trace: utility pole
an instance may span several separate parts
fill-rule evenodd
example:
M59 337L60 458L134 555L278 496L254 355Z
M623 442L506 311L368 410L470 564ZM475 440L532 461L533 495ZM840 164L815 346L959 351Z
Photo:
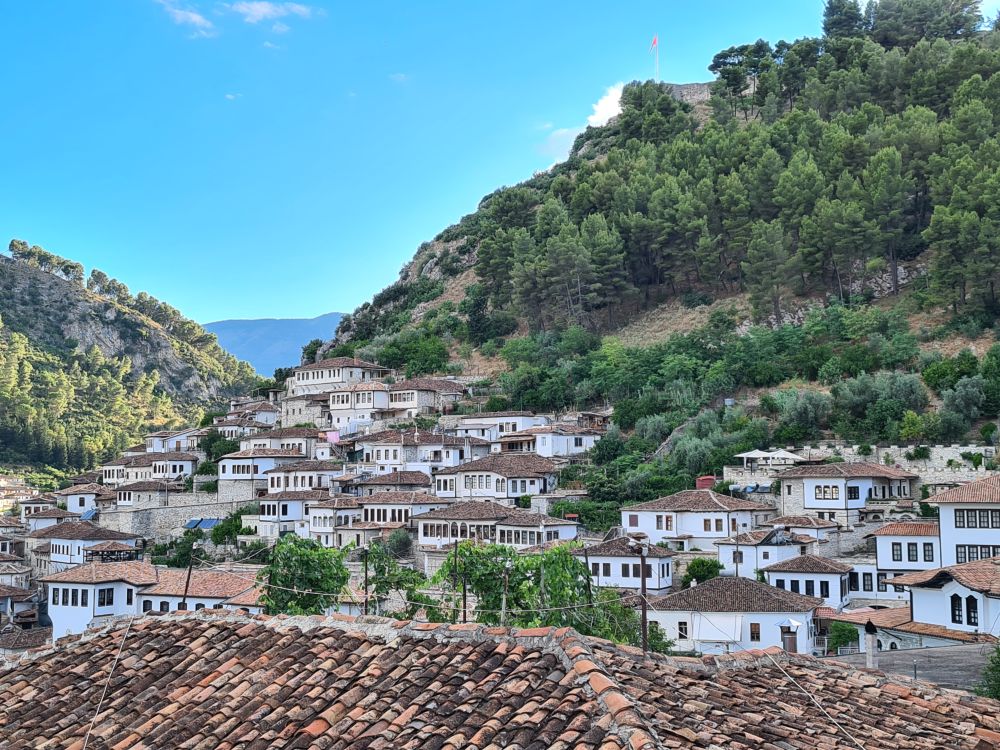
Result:
M503 587L501 603L501 609L500 626L505 628L506 624L507 600L509 584L509 577L511 564L508 560L504 567L503 582Z
M364 589L363 612L365 615L369 615L368 586L369 588L368 571L368 556L369 550L367 546L362 549L362 556L364 568Z
M185 610L188 610L187 600L194 559L194 546L192 545L189 560L183 597L182 598L182 602L184 605Z
M457 579L458 575L459 553L459 544L457 538L454 542L453 562L452 573L452 583L453 591L457 592L458 588L458 583ZM452 623L457 623L457 612L454 606L452 608Z
M647 605L646 564L647 545L644 542L640 547L641 600L641 629L642 649L645 654L648 650L648 624Z

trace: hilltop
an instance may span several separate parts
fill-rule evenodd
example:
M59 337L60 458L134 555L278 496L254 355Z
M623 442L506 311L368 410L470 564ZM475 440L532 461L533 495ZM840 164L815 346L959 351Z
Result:
M281 318L224 320L204 324L205 330L216 335L223 348L253 365L257 372L269 376L277 369L298 361L301 353L302 343L317 339L325 340L331 338L343 314L338 312L332 312L312 318Z
M252 368L221 348L213 335L172 308L142 292L133 297L126 286L94 268L85 284L82 266L15 239L9 256L0 255L0 460L78 468L89 467L97 460L136 441L144 428L178 423L196 415L200 409L252 388L257 380Z

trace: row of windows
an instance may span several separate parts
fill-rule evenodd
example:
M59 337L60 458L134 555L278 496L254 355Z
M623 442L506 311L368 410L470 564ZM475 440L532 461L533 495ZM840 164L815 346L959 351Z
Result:
M234 475L247 475L259 473L261 469L259 466L252 464L234 464L230 467L231 471L228 472ZM220 467L220 474L227 474L227 464L222 464Z
M72 545L61 543L51 543L51 554L70 556L72 553ZM80 554L80 549L78 546L77 550L77 554Z
M545 541L553 541L558 539L558 531L545 531L544 535L540 532L532 530L510 529L499 529L498 532L499 537L498 542L502 544L523 545L529 546L539 544Z
M1000 510L972 510L956 509L954 512L954 526L957 528L1000 528Z
M749 640L752 642L759 642L761 639L761 623L749 622ZM677 625L677 635L679 640L686 640L689 636L689 626L687 621L679 621Z
M295 376L297 381L337 378L341 378L342 368L333 368L335 369L317 370L301 370L296 372Z
M656 515L655 519L656 529L659 530L665 530L669 531L673 530L673 515Z
M353 516L343 515L338 515L335 517L332 515L315 515L315 512L312 517L312 525L315 527L324 527L331 528L334 526L343 526L349 524Z
M491 539L495 536L495 529L494 525L473 524L453 522L449 523L422 523L421 528L421 535L426 538L441 538L464 539L468 538Z
M389 399L390 403L407 403L415 400L416 396L415 392L394 392L389 394Z
M161 600L158 607L158 611L163 612L170 612L170 605L169 601ZM153 608L153 602L147 599L142 602L142 612L150 612ZM187 603L182 601L177 604L176 611L184 611L188 610ZM206 605L202 603L197 603L194 610L199 611L205 609ZM213 609L222 609L223 605L220 603L213 605Z
M89 603L89 588L50 587L50 601L52 605L87 607ZM97 607L109 607L114 605L114 587L97 589ZM132 606L134 598L134 589L126 588L126 605Z
M808 596L816 596L816 581L812 580L806 580L803 582L797 579L790 579L788 582L788 589L794 593L802 593L800 584L804 583L804 594ZM830 595L830 590L829 581L822 580L818 582L819 584L819 596L827 599ZM774 586L779 589L786 589L786 580L778 578L774 580Z
M918 543L911 542L907 544L907 560L910 562L918 562ZM934 547L933 543L923 543L923 562L934 562ZM902 551L902 543L898 542L893 542L891 546L892 561L899 562L903 560Z
M978 601L974 596L970 595L965 598L965 617L964 624L971 626L978 626ZM961 596L957 594L953 594L950 598L951 608L951 621L956 624L963 624L963 601Z
M401 509L371 508L365 507L363 511L363 520L375 522L408 522L410 518L410 508L405 508Z
M721 533L724 529L724 524L723 519L714 519L714 530ZM711 532L713 525L712 519L703 519L703 530L706 532ZM736 518L730 518L730 527L731 531L736 532L738 528Z
M961 563L975 561L1000 556L1000 545L956 545L956 563Z
M160 474L168 473L173 474L180 474L187 470L184 464L174 464L158 463L154 465L154 472Z
M312 488L318 483L319 479L316 475L311 474L301 477L297 475L290 477L287 475L275 475L269 476L269 487L273 489L289 488L291 478L291 487L296 489L301 488Z
M627 564L623 562L620 567L621 574L621 578L640 578L640 563ZM611 577L611 564L593 562L591 565L591 572L592 576L597 577L602 576L607 577ZM660 578L670 577L670 564L666 562L660 564ZM645 578L648 580L653 578L653 566L647 563L645 566Z
M880 592L887 592L887 573L879 573L874 578L872 573L866 572L861 574L859 587L859 575L856 571L849 574L849 590L854 592L861 590L867 592L872 592L874 587ZM894 591L900 593L904 591L904 587L893 585ZM897 574L893 577L897 577L903 574Z
M455 482L454 478L443 479L439 478L436 481L436 490L440 492L454 491L455 487Z
M279 504L271 502L260 502L260 515L265 516L277 516ZM280 506L281 511L280 516L287 516L289 511L289 507L287 503L281 503ZM309 515L309 506L305 505L305 515Z

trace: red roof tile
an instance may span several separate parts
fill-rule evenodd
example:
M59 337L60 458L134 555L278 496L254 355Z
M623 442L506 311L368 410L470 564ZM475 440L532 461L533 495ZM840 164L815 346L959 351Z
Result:
M993 475L945 491L931 496L927 501L934 504L956 504L977 503L1000 504L1000 475Z
M867 537L896 536L930 536L935 537L939 535L939 524L936 522L892 522L884 525L875 531L865 536Z
M904 574L892 579L893 584L929 588L939 588L945 583L954 580L972 590L1000 597L1000 556L945 567Z
M742 577L724 577L720 576L683 590L650 600L650 607L655 610L665 611L726 612L787 613L809 612L822 604L822 599L798 594Z
M866 478L907 479L918 478L917 474L886 465L866 462L843 462L827 464L803 465L788 469L778 474L778 479L795 478Z
M735 498L717 493L709 489L692 489L682 491L650 501L633 505L626 506L621 510L630 511L710 512L748 510L752 511L767 510L771 507L752 501Z

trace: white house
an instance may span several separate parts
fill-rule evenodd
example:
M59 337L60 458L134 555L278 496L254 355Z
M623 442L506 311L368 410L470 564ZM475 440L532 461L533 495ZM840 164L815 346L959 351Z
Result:
M276 493L284 491L323 489L329 489L333 478L343 475L344 466L342 462L329 460L307 460L284 464L264 472L267 479L267 485L268 493Z
M0 585L3 585L16 588L28 588L30 582L32 570L21 557L5 552L0 552Z
M219 472L219 495L235 495L240 494L239 486L249 483L251 489L243 491L250 492L256 488L267 489L267 472L285 464L301 461L306 457L298 450L292 449L254 448L224 455L218 462Z
M580 455L593 448L603 434L598 430L570 425L557 424L531 427L515 432L508 432L500 435L491 442L491 453L533 453L548 458Z
M53 638L57 639L69 634L78 634L115 616L136 615L153 610L164 612L179 609L183 601L186 609L219 608L233 609L245 608L256 614L261 611L259 604L247 604L243 601L256 601L254 574L223 571L193 569L189 579L187 570L156 567L144 562L129 561L125 562L92 562L46 576L40 580L45 584L49 615L53 624Z
M177 492L181 491L181 485L155 480L144 480L121 485L114 488L115 498L115 507L131 507L141 503L164 502L170 492ZM98 504L102 502L99 495Z
M93 483L74 485L58 491L54 494L64 499L67 509L73 512L81 514L88 510L96 509L96 497L104 492L106 488L101 485Z
M621 508L622 527L629 533L644 532L652 543L667 542L677 550L711 549L714 543L735 533L742 533L758 525L773 514L773 509L767 505L719 494L709 489L691 489L651 501Z
M719 560L724 566L722 574L756 578L758 571L774 563L803 555L814 554L818 542L814 537L796 534L782 529L770 529L745 532L715 542L718 552Z
M370 495L380 492L414 492L429 491L431 486L431 477L423 471L407 471L403 470L389 473L363 477L358 478L351 483L352 487L356 489L359 495Z
M830 617L831 621L845 622L855 627L857 635L856 645L863 654L866 650L865 627L869 621L876 629L876 646L878 651L886 651L928 648L980 643L995 643L993 637L985 633L955 629L936 624L914 621L909 605L880 609L863 608L840 612Z
M260 498L260 507L257 528L258 535L269 540L275 540L284 534L293 533L305 539L311 536L310 509L313 504L324 502L331 498L327 490L301 490L275 491Z
M11 622L17 614L31 610L35 607L35 592L25 587L12 586L0 583L0 624L5 625Z
M805 554L787 558L763 568L763 572L769 585L782 589L812 597L817 596L823 600L824 605L839 611L849 599L848 582L848 574L851 569L850 565L828 558L810 554Z
M593 585L599 586L641 590L642 578L646 579L647 594L661 594L669 590L673 582L672 558L676 554L667 548L650 544L647 549L645 571L642 570L639 548L631 544L629 537L620 537L591 546L574 550L572 554L584 562L590 571Z
M54 496L45 494L19 500L18 502L21 524L26 524L28 517L34 514L53 509L57 507L57 502Z
M152 453L181 452L197 449L200 436L204 429L196 427L192 427L181 430L170 430L151 433L145 436L145 450Z
M888 523L865 537L875 539L877 569L881 572L887 572L891 578L900 573L941 567L941 555L939 537L939 526L937 522L906 521Z
M311 504L309 517L310 529L310 537L314 539L327 548L342 547L349 543L358 541L347 531L347 541L344 540L345 530L361 520L361 509L355 497L341 495Z
M26 524L29 533L70 520L79 520L80 514L72 513L57 507L55 507L32 514L27 517Z
M296 451L307 459L316 458L315 453L316 447L322 440L321 434L317 428L285 427L263 431L240 438L240 450L245 451L255 449L276 449Z
M458 437L479 437L491 442L506 434L519 432L532 427L538 427L550 424L552 420L548 415L537 415L528 411L506 411L504 412L486 412L463 416L459 418L455 433Z
M328 392L341 385L382 379L393 375L393 370L356 358L336 357L309 364L296 368L286 382L287 396L293 396L312 393Z
M414 429L406 431L382 433L367 439L363 438L358 441L361 453L360 461L376 474L384 474L399 471L421 471L429 475L438 470L457 466L489 455L489 445L485 440L471 437L463 438Z
M531 454L508 455L495 454L460 465L441 469L434 476L434 492L440 497L448 497L463 500L477 500L490 499L509 505L514 505L516 499L524 495L544 494L556 488L557 470L555 464L548 459Z
M257 401L238 403L232 402L230 410L225 417L225 419L249 419L264 424L275 425L280 410L273 404L266 400L257 400Z
M649 619L661 626L667 638L673 639L677 650L714 654L773 647L783 648L789 652L811 654L815 648L815 634L814 617L816 608L822 605L822 599L793 593L742 577L718 577L650 601Z
M195 470L199 463L199 457L192 453L172 451L154 455L152 465L152 478L167 481L180 481L194 474Z
M835 521L822 519L817 516L799 515L786 515L768 519L765 525L770 528L781 528L796 534L812 536L821 541L828 540L838 532L839 526Z
M851 570L848 575L849 605L853 608L868 606L882 607L887 606L899 606L910 598L904 587L895 583L894 578L903 574L880 570L874 556L868 557L853 556L848 558L843 558L839 561L851 565Z
M906 574L897 578L895 582L906 587L910 591L912 621L942 626L949 629L966 632L985 633L1000 637L1000 599L997 595L1000 590L1000 558L988 558L975 561Z
M781 515L814 514L822 518L838 522L845 526L852 526L860 520L861 515L867 508L881 504L895 504L898 499L913 499L912 484L918 475L891 466L865 462L837 463L796 466L779 473L776 478L780 485L780 497L778 505Z
M939 507L939 518L940 565L947 566L993 557L1000 556L1000 475L993 475L934 495L927 501Z
M452 504L453 500L446 498L441 498L426 492L387 491L359 497L355 500L362 511L362 522L398 525L408 529L413 528L412 518Z
M55 573L85 563L86 548L108 541L116 541L135 547L140 537L102 527L87 521L66 521L28 534L26 541L29 550L35 549L37 545L50 544L48 570L38 571L42 573Z

